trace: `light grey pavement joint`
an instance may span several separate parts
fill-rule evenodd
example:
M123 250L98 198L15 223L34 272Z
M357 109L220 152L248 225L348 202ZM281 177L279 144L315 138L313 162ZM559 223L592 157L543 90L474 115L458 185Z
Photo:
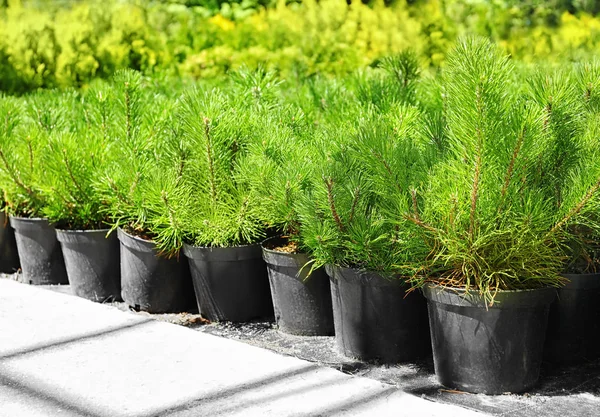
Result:
M0 280L0 417L77 416L101 417L206 416L355 416L475 417L483 414L455 406L436 403L405 393L394 387L367 378L355 377L321 366L235 341L217 337L170 324L151 320L72 296L49 291L8 280Z

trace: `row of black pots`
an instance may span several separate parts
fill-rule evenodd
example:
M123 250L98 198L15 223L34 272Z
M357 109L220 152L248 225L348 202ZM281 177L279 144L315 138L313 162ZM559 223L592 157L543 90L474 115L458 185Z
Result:
M273 314L266 269L262 260L259 244L230 248L208 248L185 245L182 251L188 262L177 257L167 258L161 256L154 243L118 230L118 236L121 243L122 293L124 302L135 308L154 313L185 311L196 301L200 313L206 318L212 321L227 321L242 322L257 318L269 317Z
M459 390L492 394L525 391L537 382L544 351L547 359L557 363L576 362L598 358L600 311L594 299L600 294L600 276L595 274L567 276L572 282L561 290L547 289L499 292L494 305L489 307L477 294L431 286L424 288L425 299L418 290L410 292L399 280L387 280L376 274L347 268L330 267L313 271L307 280L309 258L305 255L284 253L271 250L274 240L263 245L262 258L259 244L229 249L185 246L183 251L189 263L161 257L153 243L119 230L122 283L105 286L107 293L118 294L119 287L124 300L133 307L152 312L183 311L189 307L195 293L200 312L210 320L246 321L253 318L270 316L273 306L280 331L301 335L328 335L335 333L337 346L346 356L392 363L413 360L430 354L432 346L436 373L442 385ZM101 270L94 262L80 259L118 259L116 237L105 238L106 232L84 233L57 231L68 269L78 272L69 276L77 294L99 301L98 283L78 285L76 276L119 275L118 271ZM36 233L31 219L10 218L16 231L19 248L34 249L45 256L50 273L38 275L38 283L50 282L57 277L53 269L60 270L54 248L49 245L51 227L43 222ZM38 273L45 266L28 259L22 266ZM81 242L88 249L77 249ZM103 244L113 249L100 249ZM551 325L547 326L549 312ZM46 231L49 236L40 238Z
M255 318L272 316L272 306L266 268L262 259L260 244L233 248L199 248L186 245L183 251L190 263L176 257L168 258L161 255L153 242L129 234L119 229L117 233L108 234L108 230L79 231L57 230L44 219L10 217L10 223L16 234L16 242L22 261L23 280L29 284L42 285L71 284L74 295L100 302L113 299L122 299L133 308L154 313L189 311L198 298L199 311L209 320L246 321Z
M558 365L579 363L600 358L600 305L595 301L600 294L600 274L565 275L571 282L561 289L543 288L534 290L500 291L491 306L475 292L432 286L424 286L423 293L411 291L399 280L388 280L373 272L330 266L325 271L317 270L305 283L307 256L293 255L263 249L269 270L277 322L281 330L302 335L298 328L305 328L298 313L302 312L313 323L328 323L327 282L330 284L336 343L342 354L359 359L393 363L413 360L433 354L435 371L442 385L462 391L495 394L524 392L537 383L543 359Z

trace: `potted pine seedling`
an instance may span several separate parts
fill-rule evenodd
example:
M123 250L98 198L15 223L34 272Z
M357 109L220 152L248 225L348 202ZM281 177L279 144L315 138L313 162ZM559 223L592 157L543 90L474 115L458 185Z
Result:
M10 224L14 230L23 276L23 281L30 284L68 284L63 258L53 225L44 216L44 209L47 204L47 197L39 186L39 180L44 174L44 168L41 161L49 132L61 129L63 120L60 111L52 108L56 103L58 95L52 91L28 97L26 103L14 98L0 97L0 116L3 125L0 131L0 188L4 190L5 212L9 214Z
M111 149L109 136L112 132L110 128L111 106L107 92L90 90L84 98L85 106L81 102L71 116L70 129L50 134L47 146L43 156L43 163L46 173L43 183L48 196L48 202L44 209L44 214L57 229L57 238L61 245L69 281L73 294L97 302L120 299L120 277L119 244L116 234L109 234L110 227L103 196L94 186L98 177L105 175L111 157L119 153Z
M185 150L182 146L177 122L172 111L172 101L145 88L144 81L139 74L132 71L124 71L117 74L114 81L116 104L112 113L114 122L114 144L109 146L114 155L105 173L98 181L96 186L106 203L106 210L120 243L121 273L121 296L130 307L152 313L178 312L187 310L193 297L188 265L180 259L179 252L180 242L175 234L164 232L170 228L173 216L170 204L172 190L176 189L186 164Z
M234 108L224 94L216 90L210 91L192 89L182 97L180 118L183 122L184 138L190 145L191 151L181 186L182 192L176 205L176 216L184 237L183 251L189 261L200 313L210 320L242 322L261 317L271 317L273 313L266 268L262 256L260 244L265 235L265 228L259 217L260 200L251 190L248 179L239 174L239 168L243 163L250 142L258 140L254 127L261 123L261 117L240 107Z
M595 108L598 68L591 63L581 64L578 74L570 67L551 73L541 71L530 79L530 98L539 107L543 117L545 134L550 145L544 155L549 160L537 162L542 166L537 167L539 187L553 196L556 211L570 220L563 225L569 229L570 239L565 245L565 264L562 276L568 279L568 283L558 290L558 296L551 307L545 345L545 357L548 361L559 364L572 364L597 358L600 353L600 306L597 301L600 294L599 252L598 215L593 201L588 202L573 214L564 211L578 204L600 178L597 144L599 120ZM588 198L594 198L593 192Z
M538 107L522 101L518 90L510 88L513 68L507 58L487 40L470 38L461 41L449 56L443 79L446 96L445 119L447 123L448 158L436 165L429 178L421 213L408 217L421 231L431 253L424 260L423 290L427 297L435 370L441 385L463 391L492 394L525 392L538 381L550 305L556 296L556 289L566 282L561 275L564 260L563 247L570 234L564 226L570 216L585 207L591 198L584 194L579 201L565 202L558 217L556 212L554 198L538 186L534 161L543 161L550 141L545 133L544 118ZM592 187L586 191L593 197L596 190ZM567 173L558 169L554 173L561 175Z
M315 259L313 267L325 266L330 276L336 340L337 347L347 356L390 363L412 360L427 355L430 349L425 299L417 292L411 292L410 282L418 259L424 257L422 240L414 232L414 227L402 217L414 207L410 188L419 183L428 163L426 152L428 145L419 146L418 131L419 111L412 107L398 108L398 117L395 124L383 116L371 114L353 132L348 126L340 132L335 132L319 146L321 154L316 160L327 162L313 176L313 185L304 196L300 209L300 237Z
M0 200L0 273L15 273L20 267L16 244L13 230L10 226L5 211L3 200ZM1 189L0 191L0 195L4 195Z
M294 134L293 129L283 123L292 117L292 109L285 109L279 113L280 121L264 118L262 141L255 142L250 148L248 158L244 159L241 175L249 178L253 189L260 201L260 216L268 227L276 231L277 236L266 239L262 244L262 253L267 266L276 322L279 330L290 334L312 336L327 336L333 334L333 320L329 279L324 268L311 268L312 261L303 243L300 228L298 210L298 200L306 188L310 186L310 179L315 164L323 162L314 159L310 138L316 134L315 129L305 129L305 137Z

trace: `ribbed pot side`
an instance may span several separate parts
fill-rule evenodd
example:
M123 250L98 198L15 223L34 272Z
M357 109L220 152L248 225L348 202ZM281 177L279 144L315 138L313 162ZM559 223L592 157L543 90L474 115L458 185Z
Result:
M61 245L68 277L73 294L86 299L97 302L121 300L120 257L119 241L115 233L107 234L109 230L59 230L57 232L57 238Z
M424 293L428 300L429 315L435 371L440 383L449 388L468 392L490 394L519 393L528 390L537 383L542 359L544 341L550 305L556 296L556 289L549 288L515 291L499 291L496 295L494 304L490 306L478 293L472 291L467 295L463 289L450 289L432 285L424 287Z
M408 293L409 287L400 279L386 279L374 272L348 268L327 266L327 271L330 276L335 328L336 344L344 355L365 360L376 360L387 363L393 363L409 361L429 355L431 351L427 318L426 301L418 290Z
M270 249L287 243L286 239L276 237L265 240L262 245L263 257L267 265L276 323L280 331L291 334L306 336L326 336L333 335L334 330L332 305L329 279L323 267L316 269L309 274L311 269L310 258L304 253L286 253Z
M25 218L10 216L10 223L14 230L20 260L23 274L23 281L30 284L37 285L47 285L68 284L68 280L61 248L56 236L56 232L54 227L50 225L47 219L37 218Z
M127 304L135 309L155 313L174 313L188 310L193 299L193 291L187 262L179 257L168 258L161 256L154 242L145 240L131 235L120 229L118 229L118 238L120 242L121 268L121 292L122 298Z

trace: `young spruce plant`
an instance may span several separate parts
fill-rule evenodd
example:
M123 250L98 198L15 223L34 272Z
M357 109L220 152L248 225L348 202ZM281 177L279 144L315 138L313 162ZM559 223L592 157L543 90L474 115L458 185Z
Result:
M240 173L240 167L247 156L247 150L251 142L258 140L255 127L262 121L258 113L254 114L242 108L233 107L231 99L219 90L205 90L194 88L185 93L181 100L178 116L182 122L182 131L183 139L189 148L181 178L178 180L177 193L171 200L173 222L170 226L173 234L177 230L187 243L201 247L228 247L256 243L264 237L264 227L258 215L260 199L252 193L248 179Z
M0 130L0 187L3 191L3 199L9 214L19 217L44 217L48 201L48 194L43 191L42 182L45 176L42 156L45 150L49 136L52 132L61 130L64 123L63 108L54 109L56 92L45 92L29 96L26 101L10 97L0 97L0 115L2 126Z
M588 113L586 108L589 103L585 94L581 94L571 67L551 71L539 70L529 80L529 93L532 101L542 116L543 124L544 151L539 160L532 162L532 176L538 188L545 193L555 204L555 209L559 219L565 217L570 220L563 225L568 228L568 240L564 247L566 259L565 272L576 273L595 272L599 266L597 258L598 242L597 217L593 200L587 202L575 213L568 212L581 201L600 176L598 168L598 153L594 144L595 123L588 123L589 118L594 119L593 113Z
M95 186L97 178L104 176L112 158L116 153L110 147L108 124L110 116L110 104L107 91L91 89L84 97L78 97L70 114L67 126L59 131L52 131L48 136L47 146L42 156L42 161L45 171L43 185L49 201L44 209L45 216L60 229L79 230L94 230L106 228L108 224L105 203L102 195Z
M332 131L327 134L317 151L316 160L327 162L319 165L312 177L313 184L305 195L300 206L301 232L302 239L315 258L315 266L332 265L372 271L388 277L401 275L405 277L412 276L416 268L415 261L424 256L422 239L415 232L414 224L405 220L418 205L415 189L423 180L428 165L432 162L430 144L423 141L420 111L412 106L398 106L393 113L382 115L377 111L367 112L353 133L347 127L340 131ZM337 140L342 135L351 135L343 141Z
M182 177L187 153L187 149L181 138L180 124L174 112L175 101L154 91L146 85L146 81L140 74L133 71L123 71L116 73L110 93L113 98L106 112L112 116L107 121L107 133L110 152L113 156L96 186L106 203L106 211L114 229L121 228L132 235L154 241L164 254L176 254L181 245L180 229L174 219L174 210L171 204Z
M537 166L538 161L545 161L548 149L558 146L556 135L548 135L547 111L534 102L524 101L515 89L510 89L513 66L488 40L469 38L461 41L450 55L443 79L445 91L447 95L445 112L449 157L437 165L429 177L429 184L424 195L425 204L419 217L416 213L408 218L419 227L431 251L424 263L426 280L442 286L476 291L492 304L498 291L560 286L564 281L561 276L564 258L563 249L570 236L568 225L595 203L598 186L591 182L568 198L564 198L557 215L555 187L542 188L536 177L540 169L551 171L557 180L569 176L568 163L550 168L547 162Z

